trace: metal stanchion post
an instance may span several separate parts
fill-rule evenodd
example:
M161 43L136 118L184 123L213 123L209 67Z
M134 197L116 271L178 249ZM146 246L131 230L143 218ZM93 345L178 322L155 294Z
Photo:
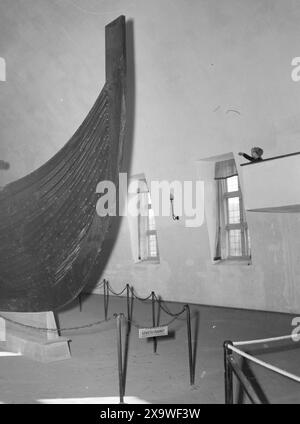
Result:
M161 305L161 297L159 296L156 298L157 302L157 312L156 325L158 326L160 325L160 321ZM158 341L157 339L157 343L158 345Z
M80 313L82 310L82 296L81 298L82 294L81 292L78 296L79 307Z
M151 294L152 304L152 317L153 327L156 327L155 310L155 294L152 290ZM155 337L153 337L153 350L155 354L157 351L157 338Z
M185 306L187 314L187 328L188 342L189 360L190 380L190 384L193 385L194 383L194 375L193 360L192 347L191 328L190 309L188 304L185 305Z
M134 288L132 287L130 287L131 299L131 307L130 316L131 314L130 318L132 321L133 317L133 310L134 294Z
M107 322L108 316L108 306L109 296L108 281L104 279L103 281L104 285L104 305L105 319Z
M130 297L130 288L129 284L126 284L127 301L127 319L129 323L131 319Z
M122 350L122 329L121 327L122 323L121 321L123 314L119 314L116 316L117 322L117 339L118 359L118 364L119 384L119 391L120 403L123 404L124 402L124 388L123 371Z
M228 347L228 345L232 345L232 341L225 341L223 345L224 351L224 374L225 396L225 404L233 404L233 378L231 365L229 361L230 355L231 357L232 352Z

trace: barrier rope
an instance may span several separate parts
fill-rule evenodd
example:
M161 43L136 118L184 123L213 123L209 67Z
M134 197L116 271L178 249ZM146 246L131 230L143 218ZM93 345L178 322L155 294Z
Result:
M159 297L154 293L154 295L161 309L167 314L173 316L177 316L181 315L186 308L185 309L185 304L182 309L179 313L172 313L168 307L166 305L166 302ZM165 306L161 306L164 304Z
M152 293L150 293L150 295L144 298L138 297L134 292L134 290L132 290L132 293L133 297L137 299L138 300L143 302L148 300L152 297Z
M278 373L282 375L295 381L300 382L300 377L294 374L288 372L282 369L277 367L258 359L253 356L248 354L230 344L226 347L234 352L258 364L259 365Z
M159 305L162 310L167 314L174 317L178 317L186 310L185 305L180 312L176 313L172 313L166 306L162 306L162 303L160 302L159 301ZM164 303L166 302L162 302Z
M125 286L125 287L121 292L117 293L113 291L109 282L107 282L107 286L108 290L116 296L119 296L123 294L127 288L127 286Z
M131 288L131 292L133 297L138 300L143 302L148 300L152 298L152 293L154 293L154 297L158 303L161 309L167 314L171 316L176 317L180 316L180 315L186 310L185 305L180 312L176 313L172 313L169 309L165 304L165 301L164 301L157 296L154 292L151 292L148 296L143 298L136 295L133 288ZM111 288L110 283L106 280L105 280L107 284L108 287L113 294L118 296L122 294L123 294L127 287L127 284L125 287L121 292L117 293L114 292ZM161 305L164 304L165 306Z
M289 335L276 337L261 339L256 339L252 340L244 341L233 342L233 345L236 346L248 345L253 344L266 343L270 342L277 341L285 340L293 338L293 341L297 341L299 340L295 340L295 335L291 334Z
M56 332L71 331L83 329L88 328L102 324L102 323L110 321L113 317L86 324L79 326L70 327L66 327L54 329L43 327L39 327L19 322L12 319L4 316L0 314L0 318L1 318L9 322L22 327L48 332ZM185 305L180 312L176 313L172 313L167 307L161 304L166 302L164 302L152 291L149 296L145 298L143 298L136 296L132 287L131 292L134 298L141 301L146 301L150 299L154 293L154 297L158 303L160 308L168 315L173 317L168 323L164 324L160 324L160 326L168 326L172 324L181 315L187 310ZM104 279L101 284L96 287L100 288L106 285L107 289L112 293L117 296L119 296L123 294L127 288L127 284L122 291L118 293L113 290L109 282ZM129 323L130 321L134 327L139 328L154 328L152 327L144 326L144 327L127 318L126 318Z
M111 321L113 317L110 317L105 320L105 319L90 323L79 326L70 327L66 327L54 329L50 328L33 326L31 325L22 323L11 319L4 316L0 314L0 318L19 326L33 329L43 331L55 332L68 331L77 330L94 326L99 325L105 322Z
M154 327L152 326L144 325L140 325L133 320L126 317L123 318L127 321L127 322L132 324L135 328L140 329L151 329ZM169 322L163 324L159 324L159 327L164 326L170 326L172 323L178 319L177 315L176 317L172 318Z

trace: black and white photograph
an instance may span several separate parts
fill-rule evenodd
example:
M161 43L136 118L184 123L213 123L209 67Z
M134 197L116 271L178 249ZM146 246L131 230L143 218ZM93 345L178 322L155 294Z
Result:
M49 413L63 403L76 419L78 405L90 405L84 422L156 420L211 420L216 410L229 416L234 405L300 405L300 0L0 0L0 405L31 405L32 420L38 405L48 405Z

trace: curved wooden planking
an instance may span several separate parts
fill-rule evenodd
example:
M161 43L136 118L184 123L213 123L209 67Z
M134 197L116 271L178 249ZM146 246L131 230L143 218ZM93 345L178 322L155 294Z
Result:
M94 284L101 274L100 262L102 245L110 225L110 217L99 217L96 212L96 204L99 197L96 193L96 187L99 182L105 180L113 181L117 185L125 134L126 110L126 60L125 37L125 17L121 16L105 27L106 49L106 83L94 105L84 121L69 141L56 155L40 168L27 176L8 185L0 193L0 311L36 312L56 309L65 305L76 297L86 284Z

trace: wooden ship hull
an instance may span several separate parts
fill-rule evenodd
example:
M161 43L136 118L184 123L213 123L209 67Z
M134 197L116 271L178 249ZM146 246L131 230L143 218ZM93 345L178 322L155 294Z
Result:
M125 134L126 108L126 62L125 39L125 17L121 16L105 27L106 51L106 82L94 105L84 121L66 145L51 159L40 168L23 178L7 185L0 193L0 311L37 312L55 310L67 304L77 297L86 284L96 283L102 272L100 264L103 244L110 227L111 216L101 217L97 215L96 205L100 195L95 192L99 181L110 180L117 185L122 157L122 152Z

